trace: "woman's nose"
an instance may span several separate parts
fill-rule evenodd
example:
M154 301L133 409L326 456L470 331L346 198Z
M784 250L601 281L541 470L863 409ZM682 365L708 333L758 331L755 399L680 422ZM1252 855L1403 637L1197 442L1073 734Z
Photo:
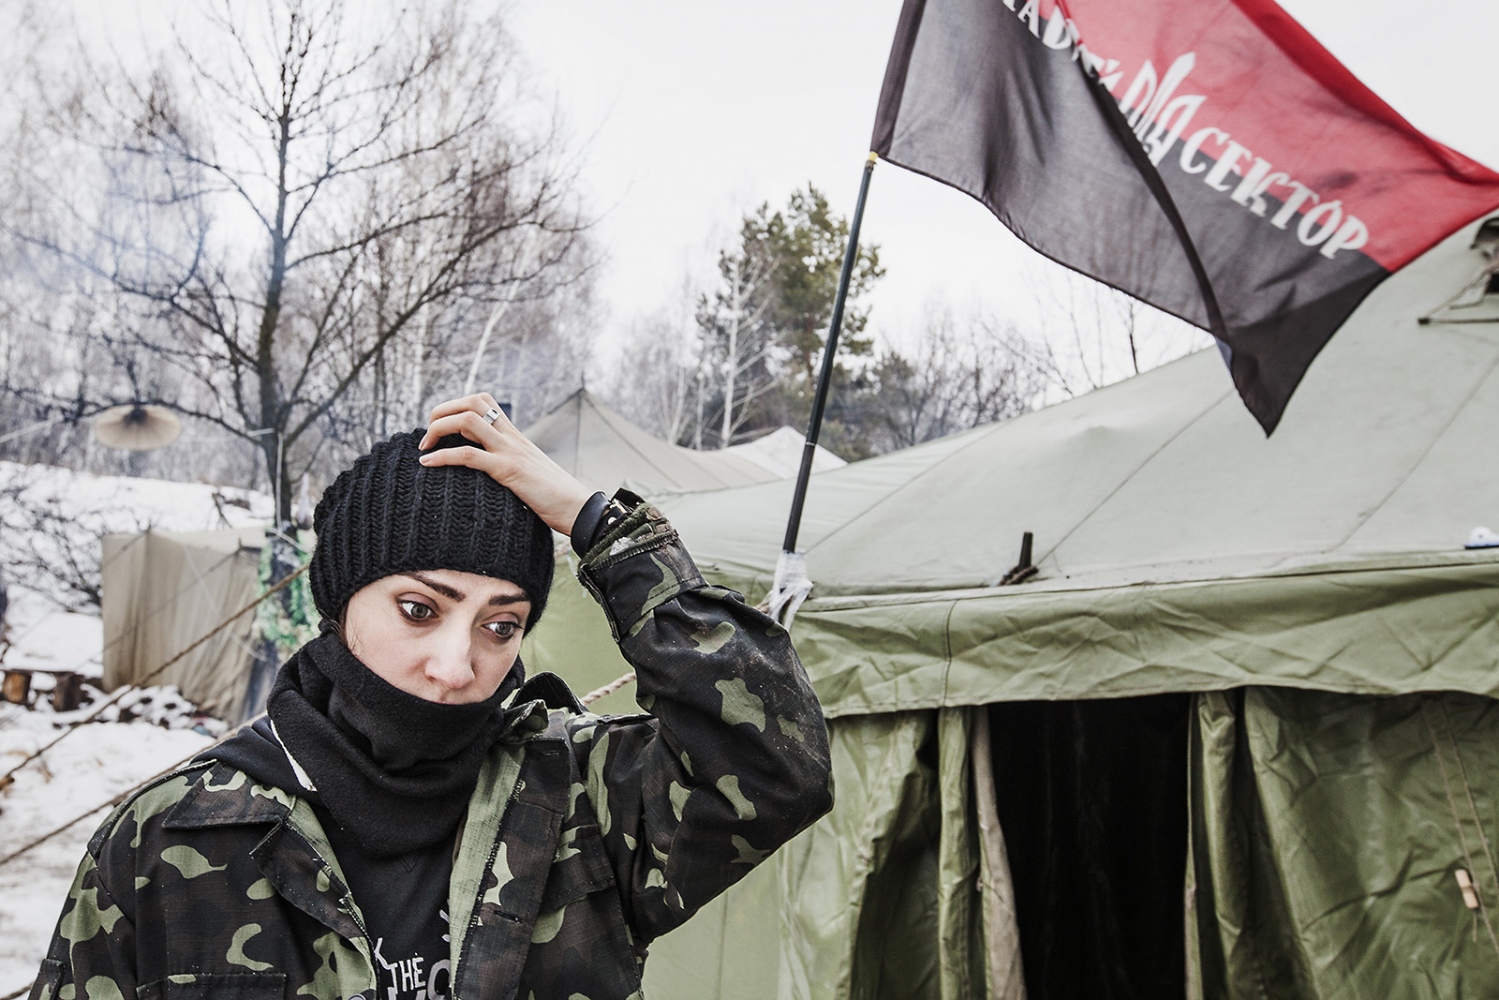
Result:
M449 690L460 690L474 680L475 674L473 667L471 641L465 630L461 633L455 631L445 635L432 636L433 648L426 660L425 672L427 678Z

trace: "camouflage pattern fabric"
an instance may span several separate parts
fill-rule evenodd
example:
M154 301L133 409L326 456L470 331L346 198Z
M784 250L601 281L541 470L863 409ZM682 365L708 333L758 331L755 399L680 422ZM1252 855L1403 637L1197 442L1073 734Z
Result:
M707 586L664 517L642 504L586 554L580 576L602 604L626 657L637 667L641 715L608 717L586 713L550 674L528 681L507 713L505 732L486 762L457 840L450 893L451 958L433 969L426 1000L501 998L599 1000L640 996L640 974L649 941L681 923L831 806L829 745L819 706L784 630L729 591ZM72 887L31 1000L119 1000L217 996L376 1000L377 972L362 917L310 805L286 791L258 784L228 764L209 761L161 779L121 806L95 834Z

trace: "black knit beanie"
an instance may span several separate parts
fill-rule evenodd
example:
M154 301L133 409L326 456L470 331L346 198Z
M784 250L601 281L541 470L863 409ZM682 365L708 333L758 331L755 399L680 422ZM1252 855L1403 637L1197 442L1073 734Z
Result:
M350 597L365 585L395 573L443 569L468 572L513 582L524 590L532 605L526 628L532 628L540 618L549 593L554 567L552 531L508 489L483 472L462 466L427 467L420 465L418 444L425 431L398 434L359 458L326 489L314 513L315 548L308 571L314 604L327 622L339 622ZM431 450L471 444L457 434L442 438Z

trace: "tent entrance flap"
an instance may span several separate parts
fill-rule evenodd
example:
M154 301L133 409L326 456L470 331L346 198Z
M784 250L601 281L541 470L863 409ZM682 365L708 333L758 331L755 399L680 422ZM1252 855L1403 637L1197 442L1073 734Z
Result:
M1191 697L1183 693L1109 700L999 703L988 707L996 799L1012 875L1025 982L1029 1000L1167 1000L1185 997L1183 887L1187 861L1187 744Z
M1283 1000L1328 1000L1355 996L1399 1000L1499 996L1499 932L1492 912L1499 903L1499 802L1491 776L1499 772L1499 701L1453 691L1383 698L1260 687L1199 695L1193 712L1190 756L1193 995L1212 1000L1258 995ZM1465 880L1477 906L1466 901Z

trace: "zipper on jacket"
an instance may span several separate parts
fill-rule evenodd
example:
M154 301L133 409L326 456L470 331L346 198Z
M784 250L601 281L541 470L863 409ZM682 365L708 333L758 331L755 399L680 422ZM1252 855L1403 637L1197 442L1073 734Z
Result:
M475 896L471 914L464 930L463 946L460 952L458 966L450 971L450 1000L464 1000L458 991L462 971L466 966L467 956L470 945L469 931L480 925L480 909L484 892L482 874L493 870L500 846L503 818L488 852L484 868L481 873L480 886ZM515 785L505 804L507 813L525 787L524 777L517 777Z

